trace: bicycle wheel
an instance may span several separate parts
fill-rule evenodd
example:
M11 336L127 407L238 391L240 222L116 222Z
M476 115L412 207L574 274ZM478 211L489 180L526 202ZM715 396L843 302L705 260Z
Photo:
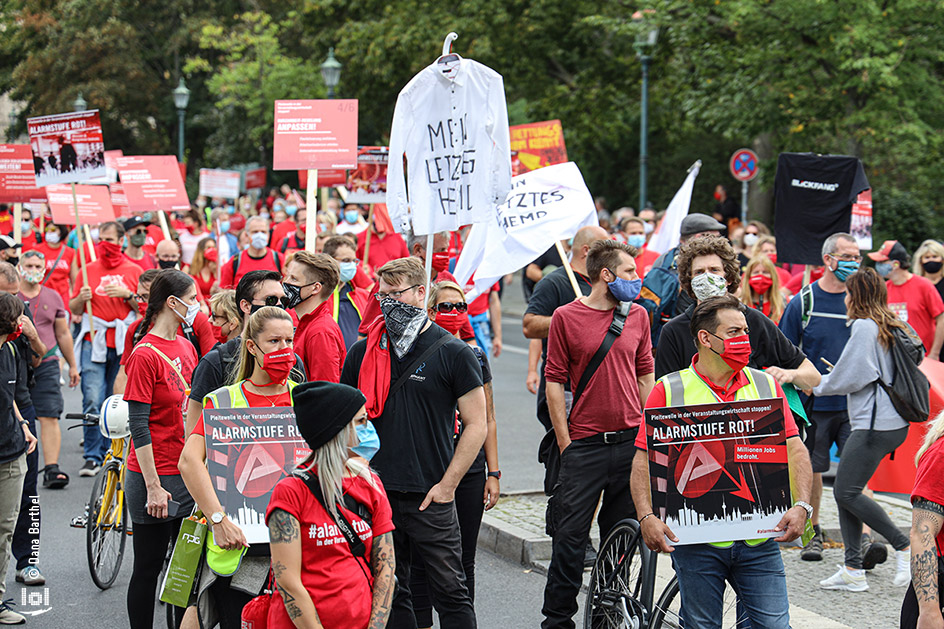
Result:
M591 574L585 609L584 629L621 629L641 626L645 615L639 599L642 583L641 537L636 520L623 520L612 530L599 550L598 557Z
M650 629L678 629L684 627L681 615L681 600L677 576L674 575L663 591L654 608ZM731 586L726 586L723 602L723 626L738 629L750 626L746 613L738 608L737 596Z
M96 586L103 590L109 588L114 582L120 569L126 541L126 531L128 519L127 506L123 499L123 490L119 501L121 467L118 461L109 461L101 470L94 482L90 498L86 527L87 537L87 555L91 577Z

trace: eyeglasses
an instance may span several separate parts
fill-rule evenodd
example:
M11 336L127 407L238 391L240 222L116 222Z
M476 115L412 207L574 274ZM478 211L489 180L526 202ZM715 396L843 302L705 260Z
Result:
M859 255L844 254L839 256L832 254L826 254L835 259L841 261L848 261L861 262L863 258Z
M405 289L398 291L393 291L389 293L376 293L375 296L378 301L382 301L387 298L398 299L404 294L409 291L418 288L421 284L415 284Z
M447 313L452 312L454 308L459 313L463 313L467 312L468 306L466 302L458 302L454 303L450 302L443 302L436 305L435 309L440 313Z

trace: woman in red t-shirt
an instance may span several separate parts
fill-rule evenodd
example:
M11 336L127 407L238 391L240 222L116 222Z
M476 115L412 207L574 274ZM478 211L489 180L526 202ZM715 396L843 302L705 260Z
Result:
M379 479L358 454L372 455L360 449L372 442L377 447L377 438L366 412L366 398L359 390L346 385L320 381L299 385L293 393L298 431L312 450L293 475L280 480L272 494L266 514L271 548L273 571L277 587L268 611L268 626L272 629L290 629L296 626L348 627L354 629L387 626L394 589L394 561L392 509ZM355 552L338 525L343 517L364 546L363 553ZM321 498L315 496L313 486L320 490Z
M209 299L213 285L217 280L218 251L215 241L208 237L198 243L188 272L195 280L205 301Z
M134 564L127 595L128 614L131 628L151 627L158 578L169 542L175 538L182 518L190 514L193 503L176 466L184 444L183 409L186 402L193 370L197 362L196 351L191 343L177 334L181 321L191 323L199 310L193 278L177 270L163 270L151 284L147 308L126 367L128 378L123 399L129 403L129 427L133 441L128 458L125 490L130 517L134 525Z
M287 378L295 362L293 347L294 328L291 317L281 308L266 306L251 315L240 351L235 384L215 390L203 399L203 410L219 408L267 408L292 406L291 392L296 383ZM265 543L257 540L251 546L244 531L228 517L221 500L214 487L206 465L206 444L204 423L201 417L187 439L179 464L183 479L211 527L215 544L226 550L251 547L239 570L257 563L269 564L269 553ZM239 576L244 581L242 589L230 588L231 578L218 578L209 570L203 570L198 592L198 610L202 613L211 605L222 629L239 629L242 608L256 595L245 593L247 588L257 593L265 587L268 570L262 569L257 583L245 584L246 575ZM202 625L211 621L202 617Z
M766 255L758 255L751 259L746 266L742 278L740 290L740 300L747 306L760 311L767 317L777 324L782 316L785 304L781 291L780 277L774 264Z

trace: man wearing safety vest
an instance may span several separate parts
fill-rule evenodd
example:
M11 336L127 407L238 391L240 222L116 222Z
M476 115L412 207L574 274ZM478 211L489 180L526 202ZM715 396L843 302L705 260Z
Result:
M366 307L370 296L367 290L353 286L353 280L360 267L360 262L356 257L356 252L348 238L341 236L334 236L325 241L323 253L333 258L338 263L340 271L340 281L331 298L333 318L340 328L346 349L350 350L351 346L358 340L358 329L361 324Z
M733 583L752 626L770 628L789 628L789 606L784 569L778 542L791 542L800 536L813 509L809 504L812 476L809 455L798 435L797 427L780 385L773 375L747 367L751 351L743 305L732 294L702 300L692 312L691 329L698 352L688 368L668 374L657 382L647 400L646 409L782 397L790 479L795 502L775 528L784 534L776 538L671 546L679 539L652 509L645 423L638 433L631 480L632 493L645 543L653 551L670 553L679 584L684 626L690 628L721 627L725 580Z

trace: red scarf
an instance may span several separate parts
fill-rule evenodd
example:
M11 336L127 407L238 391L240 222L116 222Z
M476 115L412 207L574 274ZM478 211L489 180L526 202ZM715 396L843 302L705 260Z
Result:
M389 338L387 349L381 349L380 344L382 335L386 332L384 318L380 315L368 328L365 352L358 378L358 388L367 398L366 408L370 419L376 419L382 414L391 383L391 367L389 345Z

